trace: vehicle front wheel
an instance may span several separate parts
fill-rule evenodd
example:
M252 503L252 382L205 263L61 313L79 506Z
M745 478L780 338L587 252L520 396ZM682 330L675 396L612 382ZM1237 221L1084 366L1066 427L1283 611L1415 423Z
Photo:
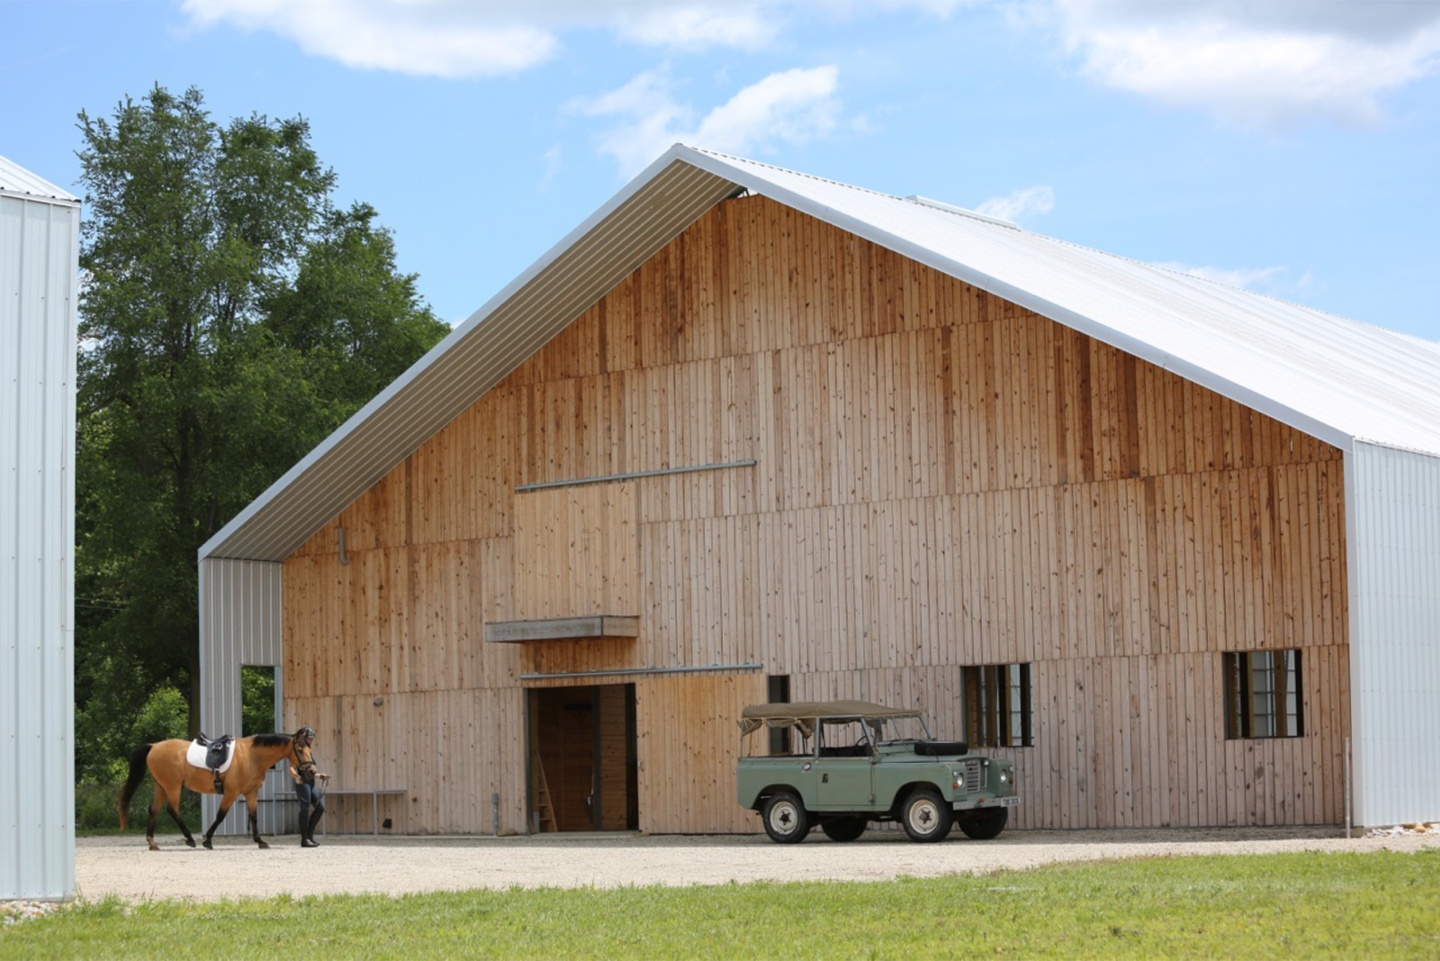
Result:
M776 843L796 843L802 841L809 833L811 826L810 816L796 795L787 791L775 794L766 801L762 811L762 819L766 833Z
M907 834L912 840L919 842L930 842L942 840L951 830L954 812L938 791L931 788L921 788L911 793L904 802L901 821Z
M1008 820L1008 808L985 808L963 812L957 820L958 826L967 837L977 840L989 840L998 836L1004 829Z
M848 842L858 839L867 828L868 822L865 817L857 816L834 818L821 822L820 826L825 835L835 842Z

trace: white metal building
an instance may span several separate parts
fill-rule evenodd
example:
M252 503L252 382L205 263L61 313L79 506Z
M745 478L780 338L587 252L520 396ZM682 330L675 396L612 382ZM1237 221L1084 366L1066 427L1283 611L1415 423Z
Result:
M239 664L283 665L280 562L360 494L484 394L633 270L716 204L746 192L763 195L1142 359L1332 445L1344 453L1349 629L1354 819L1361 824L1388 824L1440 818L1440 766L1431 763L1440 733L1440 345L1169 270L1087 249L923 198L892 196L677 144L476 313L220 531L200 552L202 627L202 723L217 730L239 724Z
M73 551L77 275L80 203L75 197L0 156L0 853L0 898L59 899L75 895L74 838Z

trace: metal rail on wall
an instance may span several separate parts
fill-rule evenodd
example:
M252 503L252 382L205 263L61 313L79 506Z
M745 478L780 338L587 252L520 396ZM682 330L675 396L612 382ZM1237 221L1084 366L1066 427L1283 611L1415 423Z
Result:
M542 482L520 485L514 489L518 493L546 489L604 483L618 482L643 478L664 476L704 471L756 466L757 462L753 459L739 461L716 463L684 467L669 468L565 480Z
M602 676L629 675L656 675L690 673L755 671L763 669L763 663L746 663L742 664L678 667L670 668L640 668L548 673L530 673L518 675L521 680L536 680Z

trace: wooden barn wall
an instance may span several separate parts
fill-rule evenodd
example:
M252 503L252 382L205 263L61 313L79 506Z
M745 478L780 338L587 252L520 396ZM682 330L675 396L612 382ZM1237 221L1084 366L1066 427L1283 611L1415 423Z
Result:
M501 830L526 830L524 688L566 673L762 664L727 688L709 675L583 677L577 684L637 683L640 819L646 830L757 830L758 821L732 809L729 739L698 757L683 745L707 714L732 731L738 700L763 700L763 675L790 675L793 697L860 696L925 707L943 729L958 732L961 666L1024 661L1033 665L1036 746L1003 751L1018 763L1025 801L1012 824L1025 827L1333 823L1343 820L1343 738L1349 732L1342 454L1335 448L1124 353L761 197L726 201L691 227L319 532L284 564L286 695L346 730L346 777L407 784L414 831L491 831L491 793L501 794ZM1221 651L1293 648L1304 650L1306 737L1289 740L1224 740ZM640 637L485 645L485 622L599 613L640 615ZM756 465L517 493L518 485L752 460Z
M739 713L745 706L766 701L766 678L761 674L658 676L637 684L637 723L640 829L652 833L736 833L756 831L759 819L737 805L734 772L740 746Z
M515 497L513 609L516 620L612 614L631 615L638 614L637 503L635 483L614 483L547 489L524 493ZM566 558L568 563L556 564L555 558Z

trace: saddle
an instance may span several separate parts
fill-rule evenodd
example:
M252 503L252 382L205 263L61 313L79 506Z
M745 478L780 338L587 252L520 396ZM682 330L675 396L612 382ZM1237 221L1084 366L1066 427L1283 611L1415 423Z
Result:
M201 732L187 751L187 761L196 767L205 767L213 772L215 792L223 795L221 775L229 768L235 738L229 734L211 739Z

